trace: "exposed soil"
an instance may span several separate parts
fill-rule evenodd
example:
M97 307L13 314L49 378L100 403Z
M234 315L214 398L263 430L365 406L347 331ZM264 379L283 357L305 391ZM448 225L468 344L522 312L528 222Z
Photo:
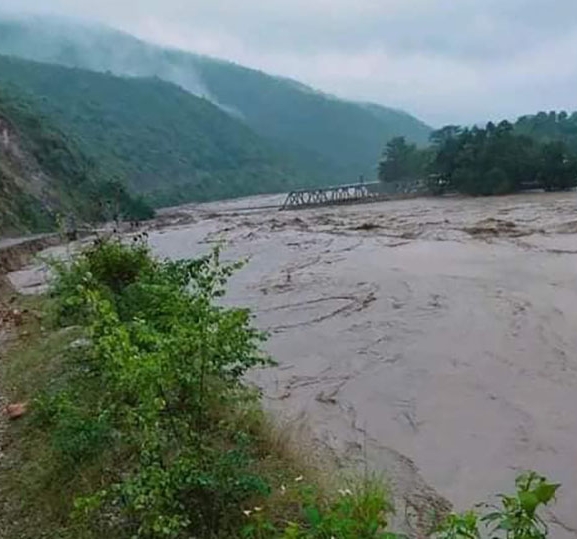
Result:
M18 239L0 239L0 275L20 269L30 262L33 256L47 247L57 245L61 243L61 237L57 234L47 234Z

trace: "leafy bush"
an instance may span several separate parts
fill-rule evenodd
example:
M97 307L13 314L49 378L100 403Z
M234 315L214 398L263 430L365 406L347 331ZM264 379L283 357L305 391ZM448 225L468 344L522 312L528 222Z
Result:
M65 261L54 259L49 261L55 273L50 292L51 296L55 299L54 306L57 322L61 325L83 323L91 313L87 291L98 291L99 297L110 299L118 308L123 301L127 291L127 287L146 275L152 275L160 265L151 257L149 249L143 241L143 235L135 238L131 246L127 246L117 239L98 239L71 260Z
M297 489L297 498L301 507L296 519L272 519L267 508L258 507L245 511L249 521L241 531L242 538L253 539L275 538L280 539L321 539L335 537L342 539L392 539L401 537L387 531L389 515L394 511L383 482L375 477L367 477L363 480L352 484L347 488L338 490L337 496L328 496L320 491L318 487L307 484ZM285 486L282 495L288 495ZM299 476L296 481L303 480Z
M220 264L218 250L197 261L163 262L152 258L146 246L139 241L127 245L116 239L97 242L69 263L57 264L54 291L61 323L84 323L92 346L78 357L66 386L39 401L40 415L50 427L55 454L65 463L80 466L104 452L131 457L108 487L77 500L77 514L88 518L90 512L117 510L120 514L116 524L127 527L138 537L177 537L189 530L208 535L240 515L240 502L250 496L267 494L268 484L251 471L255 455L248 441L251 434L222 426L238 409L255 403L256 395L241 384L241 378L248 368L270 362L257 350L263 335L251 327L248 311L217 306L213 300L222 294L227 279L239 264Z
M326 537L338 537L344 539L354 539L360 537L368 539L384 539L398 536L386 531L388 526L388 516L393 510L382 483L375 479L369 479L349 489L340 489L337 498L324 505L319 506L318 496L310 496L304 508L305 524L292 523L284 530L283 538L288 539L318 539Z
M547 525L538 512L541 507L550 503L554 498L556 492L560 485L548 482L546 478L541 476L534 472L528 472L516 478L516 493L512 495L499 494L500 505L480 505L491 512L480 517L472 511L461 514L451 514L444 523L435 537L439 539L475 539L486 536L479 529L481 523L486 528L491 538L498 539L545 539L548 535Z

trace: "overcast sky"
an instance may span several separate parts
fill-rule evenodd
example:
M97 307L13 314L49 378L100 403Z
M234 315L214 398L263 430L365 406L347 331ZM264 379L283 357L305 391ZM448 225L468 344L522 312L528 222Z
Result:
M367 100L405 109L434 125L482 121L553 109L577 110L577 0L1 0L0 5L10 10L39 11L96 20L156 42L227 59L272 73L288 76L343 97Z

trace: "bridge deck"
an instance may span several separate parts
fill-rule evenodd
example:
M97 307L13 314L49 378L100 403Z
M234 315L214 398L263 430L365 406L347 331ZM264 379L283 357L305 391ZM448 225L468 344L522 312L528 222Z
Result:
M281 208L283 210L315 206L342 204L382 199L387 196L382 190L382 185L379 181L369 183L360 183L319 188L294 190L289 192Z

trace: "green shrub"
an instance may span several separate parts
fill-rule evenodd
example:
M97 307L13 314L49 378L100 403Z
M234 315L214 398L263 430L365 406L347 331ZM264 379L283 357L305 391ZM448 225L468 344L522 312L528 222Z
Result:
M97 291L101 298L105 298L113 302L116 308L127 286L154 272L159 264L151 257L149 249L141 237L136 237L132 244L125 244L119 238L107 239L98 239L90 246L68 261L56 260L49 261L54 274L50 293L55 300L54 305L57 324L65 326L70 324L87 322L90 312L88 299L90 291ZM127 313L129 317L133 313Z
M473 511L467 511L460 514L454 513L450 514L443 522L440 526L436 534L436 539L480 539L479 524L479 516Z
M299 489L297 499L301 506L296 519L287 521L274 522L265 509L259 507L245 511L250 522L242 529L242 537L250 539L276 538L281 539L328 539L332 538L347 539L389 539L400 538L400 536L387 531L389 515L394 511L383 482L376 477L369 477L362 481L351 484L349 488L339 489L336 496L328 496L320 491L317 486L305 485Z
M108 487L77 500L77 514L87 521L114 507L121 515L115 522L139 537L178 537L193 530L207 536L241 515L240 502L249 497L268 493L267 482L252 471L254 456L249 433L244 433L232 425L225 429L226 421L243 402L254 402L258 395L241 385L241 378L248 368L269 363L269 359L258 351L263 335L251 327L248 311L222 307L213 301L223 293L226 281L239 264L220 264L218 250L196 261L168 262L152 258L147 247L139 241L127 244L117 240L98 241L68 263L57 263L53 290L61 323L82 323L86 328L90 346L74 360L66 386L39 401L39 414L50 428L54 454L64 462L80 466L104 453L130 455L130 460Z
M479 506L491 511L480 517L470 511L459 515L455 514L450 515L442 525L436 536L437 539L475 539L484 535L479 529L481 523L486 528L492 538L497 539L545 539L548 535L547 525L538 512L541 507L550 503L554 498L556 492L560 485L548 482L546 478L541 476L534 472L528 472L518 476L516 480L516 493L512 495L499 494L500 505L483 504Z

